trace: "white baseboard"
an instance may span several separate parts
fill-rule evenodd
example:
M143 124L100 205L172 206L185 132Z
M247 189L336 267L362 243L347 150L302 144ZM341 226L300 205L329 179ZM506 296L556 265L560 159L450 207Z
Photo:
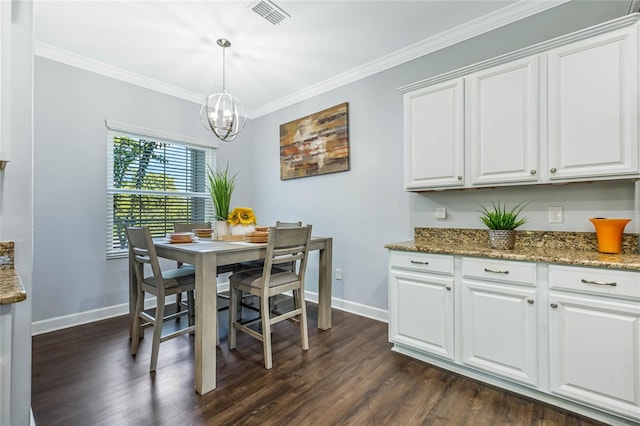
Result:
M379 321L384 322L388 322L388 311L380 308L373 307L355 302L337 298L334 297L331 304L332 308L351 313ZM305 291L305 299L317 303L318 301L318 294L314 292Z
M34 322L32 324L32 336L106 319L126 314L130 311L128 303L111 306L53 318ZM388 322L388 311L381 309L358 303L336 298L332 298L332 308L340 310L383 322ZM316 303L318 302L318 293L306 291L305 296L306 300ZM155 307L155 298L145 300L145 309L149 309ZM220 292L229 290L229 282L218 284L218 291Z

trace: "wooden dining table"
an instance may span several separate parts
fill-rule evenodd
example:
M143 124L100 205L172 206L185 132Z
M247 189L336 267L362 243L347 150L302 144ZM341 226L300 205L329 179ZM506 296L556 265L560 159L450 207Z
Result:
M195 289L196 293L195 308L195 390L200 394L206 394L216 388L216 340L218 324L217 307L217 266L263 259L265 258L266 244L243 242L221 241L202 239L192 243L180 244L172 244L165 238L154 239L157 256L190 264L195 266ZM332 238L312 236L309 251L319 251L318 298L318 328L325 330L331 327L332 260ZM129 309L132 327L137 295L137 286L134 267L137 267L129 251Z

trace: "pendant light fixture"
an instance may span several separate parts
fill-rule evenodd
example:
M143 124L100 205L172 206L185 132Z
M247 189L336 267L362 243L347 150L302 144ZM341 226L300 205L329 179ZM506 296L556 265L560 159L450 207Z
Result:
M223 77L222 90L205 98L201 106L200 113L200 117L202 122L206 128L213 132L216 137L223 141L230 142L234 140L239 133L243 130L247 117L246 111L243 105L239 99L226 90L225 83L225 49L232 45L227 39L220 39L216 42L223 50Z

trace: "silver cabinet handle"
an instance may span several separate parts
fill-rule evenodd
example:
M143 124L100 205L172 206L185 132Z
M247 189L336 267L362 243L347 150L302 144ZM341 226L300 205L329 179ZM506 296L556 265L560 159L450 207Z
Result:
M534 304L534 300L532 299L527 299L527 303L530 304Z
M460 175L458 175L457 178L457 180L462 180L463 177Z
M429 263L430 262L417 261L411 260L412 265L413 264L428 265Z
M595 281L583 279L581 279L581 282L587 284L592 284L596 285L609 286L616 287L617 285L617 283L615 282L611 282Z
M484 270L485 272L501 274L509 274L509 271L507 270L495 270L487 268L484 268Z
M538 172L534 169L532 169L531 171L530 169L530 174L533 175L534 175Z
M449 286L444 287L446 288L446 290L450 291L453 289L451 288L453 287Z
M558 170L554 167L550 169L551 174L552 173L556 173L557 171Z
M550 305L552 309L553 307L555 310L558 306L558 304L556 303L552 303Z

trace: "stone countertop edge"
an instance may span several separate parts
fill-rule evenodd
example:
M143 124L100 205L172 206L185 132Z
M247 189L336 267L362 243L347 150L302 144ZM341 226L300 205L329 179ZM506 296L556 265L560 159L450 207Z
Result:
M537 262L578 266L585 266L636 271L640 271L640 254L606 254L595 251L558 249L550 248L516 248L512 250L495 250L488 247L472 247L439 243L429 244L417 244L414 240L387 244L384 247L390 250L456 255L520 261Z
M15 269L5 269L0 271L0 304L3 305L17 303L25 300L27 296L18 273Z
M395 250L492 258L498 259L593 267L640 271L640 254L638 254L638 234L623 234L622 245L622 253L618 254L599 253L596 232L516 230L516 244L514 250L495 250L490 247L487 229L459 228L437 228L415 227L413 240L384 245L387 249Z

